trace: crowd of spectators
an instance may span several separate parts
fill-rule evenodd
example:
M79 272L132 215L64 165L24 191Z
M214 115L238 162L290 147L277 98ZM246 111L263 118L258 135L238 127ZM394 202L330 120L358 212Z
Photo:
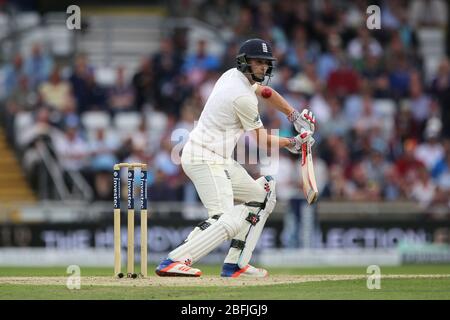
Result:
M369 201L415 200L425 208L434 204L450 205L450 66L449 59L444 56L435 72L427 78L417 35L421 27L431 27L447 31L447 2L438 0L424 1L378 1L381 8L381 30L368 30L366 24L368 1L273 1L230 2L217 0L185 4L190 6L190 13L231 35L220 55L209 53L207 40L199 40L194 51L188 51L184 36L163 37L158 52L142 59L138 70L131 70L133 77L126 78L126 66L118 67L114 86L103 87L96 81L94 69L85 55L79 53L71 65L64 69L37 43L26 57L18 53L3 66L7 127L12 125L15 115L23 111L33 111L36 125L60 131L61 137L54 145L66 170L87 171L99 199L111 199L109 184L111 163L121 161L147 162L150 168L149 197L152 201L194 201L195 194L179 166L171 162L171 153L175 143L170 135L177 128L192 129L215 82L225 70L235 65L235 56L240 44L248 38L259 37L271 42L277 59L274 76L269 84L300 110L307 106L315 113L318 122L314 154L321 199ZM80 120L87 111L105 111L113 118L124 112L140 112L143 120L138 130L117 140L100 130L93 136L86 133ZM290 173L298 171L298 159L282 149L280 153L277 189L279 199L287 200L298 195L301 179ZM284 115L267 107L261 102L261 116L266 129L278 129L282 136L294 135L294 131ZM164 130L157 138L146 120L153 113L164 118ZM27 145L10 138L17 147ZM248 167L254 175L263 174L256 169ZM179 11L187 12L180 1Z

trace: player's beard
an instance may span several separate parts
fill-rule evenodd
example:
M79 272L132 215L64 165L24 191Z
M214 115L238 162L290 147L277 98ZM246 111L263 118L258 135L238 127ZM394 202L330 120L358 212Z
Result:
M255 73L250 67L249 70L250 72L245 73L251 76L250 77L253 79L251 80L261 83L265 80L265 74L263 72L259 73Z

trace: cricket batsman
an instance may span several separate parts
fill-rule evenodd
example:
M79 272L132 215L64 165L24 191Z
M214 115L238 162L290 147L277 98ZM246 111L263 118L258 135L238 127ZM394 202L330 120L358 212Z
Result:
M158 276L184 276L197 277L201 275L201 270L190 266L227 240L231 240L231 245L224 262L221 277L267 277L267 270L253 267L249 263L266 221L276 205L275 180L270 176L263 176L254 180L241 165L231 157L237 142L244 131L250 131L256 134L258 146L266 148L276 145L296 154L300 153L302 142L314 143L312 136L315 129L315 118L309 110L305 109L300 113L296 110L276 91L262 84L266 77L271 78L275 60L270 44L262 39L250 39L243 43L237 56L237 67L226 71L217 81L203 109L197 125L189 135L189 139L182 151L181 162L184 171L194 184L203 204L207 209L209 218L197 225L182 244L168 254L168 258L162 261L155 271ZM261 121L258 110L258 96L266 99L268 107L273 107L285 114L298 133L295 137L286 138L268 134Z

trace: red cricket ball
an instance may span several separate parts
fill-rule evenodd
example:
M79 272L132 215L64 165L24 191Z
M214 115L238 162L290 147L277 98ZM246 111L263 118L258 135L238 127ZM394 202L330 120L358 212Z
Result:
M263 98L270 98L272 94L272 90L270 88L266 87L262 90L261 94Z

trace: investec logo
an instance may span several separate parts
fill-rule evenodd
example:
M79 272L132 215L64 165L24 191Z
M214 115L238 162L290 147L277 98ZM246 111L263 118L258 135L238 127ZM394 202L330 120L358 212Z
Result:
M146 194L146 186L147 188L145 181L145 175L142 171L141 173L141 188L140 193L141 199L143 199L145 194Z
M128 172L128 206L131 207L132 205L132 198L133 180L133 176L132 172Z
M114 174L113 184L114 192L114 200L113 198L114 203L114 207L118 208L119 194L119 175L117 171L115 171Z

